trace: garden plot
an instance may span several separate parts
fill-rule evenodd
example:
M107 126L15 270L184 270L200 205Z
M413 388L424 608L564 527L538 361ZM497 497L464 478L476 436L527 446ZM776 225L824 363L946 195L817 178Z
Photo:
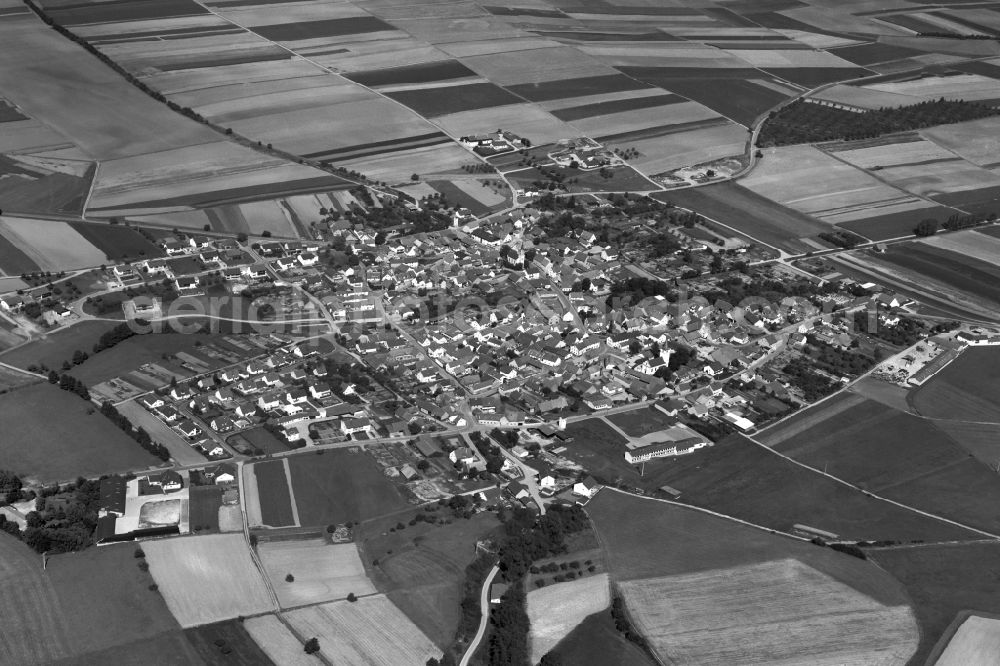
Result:
M401 664L425 664L429 658L439 658L442 654L417 627L383 595L358 598L356 602L342 601L290 611L283 615L300 635L318 638L322 654L336 659L337 663L377 666L397 666Z
M530 591L527 596L527 611L531 627L530 641L531 647L531 663L536 663L551 650L581 622L589 615L603 610L610 605L609 580L607 574L599 574L569 582L559 583Z
M788 559L754 565L621 583L621 591L633 620L658 657L667 663L778 663L807 662L811 664L905 664L918 645L919 634L914 616L907 606L884 606L845 585L797 561Z
M171 611L184 628L220 621L243 615L252 615L275 610L274 603L260 574L251 557L248 546L242 534L228 534L153 540L143 545L150 568Z
M106 261L105 254L89 243L67 223L8 217L1 217L0 222L0 233L34 262L43 270L48 271L70 270L98 266Z
M287 541L265 541L259 543L258 549L261 560L282 608L287 608L346 598L348 594L365 595L375 593L375 588L367 577L356 546L352 543L329 545L322 539ZM290 573L295 579L290 582L285 579Z

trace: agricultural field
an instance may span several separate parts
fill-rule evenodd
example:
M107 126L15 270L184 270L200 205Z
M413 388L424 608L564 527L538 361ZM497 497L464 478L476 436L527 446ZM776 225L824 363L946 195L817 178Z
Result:
M953 622L961 619L963 613L992 616L1000 614L1000 580L997 569L1000 546L993 542L961 545L931 545L919 548L877 549L869 551L869 556L905 586L908 596L912 599L916 615L922 631L919 648L913 656L914 663L923 663Z
M489 536L500 524L493 513L480 513L467 520L455 518L448 524L433 524L422 521L408 526L409 518L413 514L395 515L366 522L357 528L356 540L369 574L379 591L384 593L442 650L453 640L459 621L465 569L475 557L476 542ZM407 526L402 530L388 531L400 522Z
M152 243L148 239L135 229L118 225L104 225L80 222L69 225L91 244L104 254L109 261L161 257L165 254L160 247Z
M996 533L1000 527L992 507L1000 500L1000 478L982 463L971 459L967 451L932 422L894 409L878 402L868 400L825 417L824 412L825 403L793 417L774 432L767 430L758 437L761 441L779 452L816 469L822 469L863 489L963 524ZM796 420L805 420L812 426L794 433Z
M624 582L619 589L640 633L647 639L652 650L665 662L696 663L727 663L800 661L835 664L850 663L906 664L920 637L911 609L904 603L887 606L792 558L759 564Z
M321 526L349 521L359 522L405 508L408 504L398 486L385 477L375 460L369 455L339 449L286 457L291 476L292 490L298 510L301 526Z
M617 629L610 612L606 610L587 617L552 649L566 663L573 664L594 663L609 666L652 666L656 664L646 651L627 639Z
M13 366L25 369L32 365L53 368L59 368L65 360L71 357L74 349L91 350L103 334L111 330L116 324L112 322L96 321L84 321L48 334L46 337L33 340L16 348L0 354L0 361Z
M5 366L0 366L0 389L7 390L31 384L38 383L44 380L40 377Z
M152 580L148 573L140 571L133 556L134 545L115 545L51 557L44 572L39 556L23 544L7 534L0 534L0 580L5 591L0 605L5 619L4 631L0 635L0 661L13 664L44 663L88 664L99 663L200 663L197 656L159 595L147 589ZM107 631L110 622L116 631Z
M208 666L223 666L234 663L249 666L271 666L272 662L269 658L253 639L242 622L235 620L227 621L186 629L183 634L198 653L201 662Z
M302 642L294 636L286 625L274 615L264 615L246 619L243 624L245 629L273 663L290 666L318 666L322 663L317 656L305 654Z
M441 657L441 651L397 608L383 594L359 598L356 602L341 601L285 612L284 617L301 636L318 637L322 655L347 663L370 664L374 666L395 666L399 664L424 664L428 659Z
M263 540L258 543L258 554L282 608L289 608L346 598L348 594L365 595L374 593L375 589L367 577L356 546L352 543L328 545L323 539L307 540L283 540L269 541ZM289 573L295 578L291 583L285 580Z
M849 269L854 268L905 294L910 294L917 300L939 309L943 303L945 309L969 313L966 317L977 319L1000 320L1000 290L997 286L997 277L1000 273L1000 266L921 242L890 245L882 254L864 253L840 256Z
M82 214L91 183L96 172L96 164L85 160L41 156L26 154L0 154L0 209L10 213L26 215L39 214ZM29 124L34 121L24 119L23 123Z
M250 555L249 548L242 534L226 534L155 540L144 545L150 569L168 606L182 627L188 627L226 620L242 615L250 615L274 611L274 602Z
M105 254L89 243L85 238L66 223L20 218L5 216L0 219L0 233L43 271L52 271L71 270L98 266L106 262Z
M796 252L804 252L817 249L815 238L820 234L830 230L829 226L795 210L772 201L736 183L729 182L704 187L683 189L653 194L654 198L696 211L706 217L733 228L766 244Z
M29 386L0 395L0 419L5 425L3 466L31 480L41 482L64 481L82 476L95 477L104 474L148 469L160 465L161 461L147 452L94 408L92 404L69 392L46 382Z
M180 115L145 94L80 47L47 27L31 13L7 17L0 31L0 43L12 53L19 54L0 69L0 85L6 97L27 115L65 138L56 145L63 150L58 157L101 161L88 210L105 216L196 204L228 197L241 188L270 184L295 190L305 181L320 179L332 187L341 180L310 167L267 156L229 142L204 125ZM50 151L34 153L45 157L57 154ZM39 139L28 139L34 145Z
M935 419L978 422L1000 422L1000 402L997 391L997 379L1000 375L1000 349L993 347L971 347L966 349L953 361L923 385L910 393L909 400L918 414Z
M610 603L609 579L606 573L530 590L527 595L527 611L531 626L530 640L531 662L536 663L588 617L609 607Z
M189 521L192 531L199 533L219 533L219 513L222 506L222 497L223 489L219 486L190 486L189 491Z
M937 659L934 666L956 666L987 665L1000 651L1000 620L976 615L970 615L961 624L948 642L947 646Z
M872 498L859 491L810 471L741 436L731 436L693 454L646 464L644 476L640 477L638 466L622 477L625 483L651 491L667 485L681 492L678 501L728 515L773 529L789 532L798 524L835 533L846 539L911 541L916 540L966 540L976 538L976 533L938 521ZM746 469L754 469L754 475L745 474Z
M737 663L747 661L779 661L797 654L809 655L811 663L871 663L876 658L903 665L917 646L919 633L902 586L884 571L870 563L810 543L779 536L675 505L605 489L586 506L604 545L611 574L634 621L660 659L712 663Z
M230 437L228 441L231 445L243 440L256 449L260 450L265 454L272 454L292 450L286 443L263 427L259 427L244 431L237 435Z
M284 459L255 463L252 467L252 473L256 480L261 511L261 525L269 527L282 527L297 526L296 516L288 480L288 468Z

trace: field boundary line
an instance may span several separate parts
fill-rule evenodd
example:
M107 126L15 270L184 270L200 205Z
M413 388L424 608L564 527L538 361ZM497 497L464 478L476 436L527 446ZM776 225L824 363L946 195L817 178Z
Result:
M81 208L81 213L80 217L85 220L87 219L87 212L96 187L101 166L101 160L95 160L94 167L94 172L90 182L86 198L85 199Z
M300 642L304 646L307 639L304 639L302 634L292 626L292 624L285 619L282 612L277 612L273 614L286 628L294 638ZM328 666L334 666L323 653L321 645L320 647L320 651L313 655L317 657Z

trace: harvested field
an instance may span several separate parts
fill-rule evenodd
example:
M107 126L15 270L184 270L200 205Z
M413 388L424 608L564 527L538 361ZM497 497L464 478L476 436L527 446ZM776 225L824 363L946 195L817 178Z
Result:
M0 271L8 275L16 275L38 271L40 267L30 256L9 240L0 233Z
M921 244L970 257L981 262L1000 266L1000 239L974 230L968 230L952 234L936 236L919 240Z
M913 663L924 663L937 642L960 613L970 611L985 615L1000 615L1000 579L997 575L997 563L1000 556L1000 545L994 542L962 545L932 545L918 548L878 549L869 551L869 556L905 585L908 594L913 602L922 633L919 649L913 656Z
M918 645L919 634L912 611L904 604L886 606L792 558L760 564L620 583L620 589L630 614L655 653L666 663L775 663L803 661L813 664L905 664Z
M286 460L281 459L272 461L254 463L253 470L256 481L261 509L262 525L272 527L287 527L296 525L294 509L292 505L293 501L288 483Z
M616 627L610 612L602 611L586 618L561 641L553 650L566 664L581 664L592 663L604 666L652 666L656 664L643 648L628 640Z
M690 209L767 244L796 251L814 250L797 239L814 236L829 230L828 226L792 209L770 200L738 184L730 182L705 187L691 188L654 194L654 198Z
M285 666L318 666L322 663L317 656L304 654L303 645L291 632L285 624L274 615L265 615L259 617L249 618L243 623L246 630L254 640L273 662Z
M348 594L365 595L375 593L375 588L367 577L356 546L352 543L329 545L322 539L307 540L289 540L263 541L258 544L258 551L261 561L282 608L288 608L346 598ZM289 573L294 576L294 582L288 582L284 579Z
M183 628L229 619L241 615L251 615L274 610L274 603L261 576L250 555L249 548L242 534L172 538L151 541L144 545L151 571L169 608Z
M428 659L441 657L441 653L416 626L383 595L358 598L357 602L340 601L291 611L283 615L301 636L318 637L322 654L347 664L369 664L373 666L397 666L401 664L424 664Z
M573 78L551 81L506 86L510 91L523 98L533 102L541 102L599 94L624 92L653 87L648 84L621 74L602 75Z
M224 666L235 663L245 666L272 666L272 662L249 634L243 622L235 620L222 622L186 629L184 635L196 650L206 666Z
M107 261L104 252L98 250L68 224L61 222L46 221L6 216L0 219L0 234L2 234L44 271L52 271L71 270L98 266Z
M435 122L451 135L460 137L483 132L483 128L503 128L529 140L535 145L572 138L580 133L572 126L531 104L509 104L501 107L475 110L435 117Z
M900 206L901 210L895 212L885 213L886 207L872 208L862 212L870 212L874 215L848 221L836 221L837 226L854 232L874 241L879 241L912 235L915 228L922 220L930 218L937 220L943 220L954 214L954 210L943 206L935 206L931 204L925 204L926 207L915 207L913 203L908 203ZM840 216L837 220L844 220L845 216Z
M665 80L660 85L670 91L697 102L717 113L744 126L751 126L756 119L777 105L789 99L791 95L753 81L741 78L720 79L684 79Z
M364 562L375 585L384 593L442 650L451 643L458 627L465 569L475 557L476 541L488 537L500 525L494 513L478 513L470 519L451 519L450 524L433 524L420 521L409 527L409 516L423 510L414 509L412 514L394 515L362 523L356 537ZM402 530L388 531L400 522L407 526Z
M653 175L686 166L692 166L731 156L744 154L746 146L746 130L734 123L717 124L716 120L709 120L715 125L706 127L694 127L680 126L657 130L652 136L633 138L627 136L620 139L614 137L605 140L609 147L634 148L640 152L639 157L629 160L631 164L645 173Z
M976 615L971 615L963 621L935 663L935 666L988 666L1000 652L1000 620Z
M412 149L403 153L386 154L342 161L339 165L357 170L374 180L384 180L390 183L410 184L410 177L415 167L424 173L445 174L461 174L460 167L470 161L468 152L454 143Z
M161 464L160 460L148 453L104 416L94 410L92 404L71 393L45 382L0 395L0 419L5 429L2 465L29 479L43 482L64 481L82 476L96 477L102 474L147 469Z
M507 200L495 194L476 180L447 181L441 180L431 180L426 183L442 195L449 204L467 208L477 217L485 215L499 208ZM486 198L488 194L492 202L488 204L481 200Z
M43 573L38 554L9 535L0 533L0 583L5 591L0 606L4 619L4 630L0 635L0 662L11 664L65 663L74 664L155 662L141 658L157 656L155 650L145 651L142 645L168 646L177 663L198 663L196 654L187 643L161 597L147 590L152 578L139 570L130 545L115 545L51 557ZM115 627L115 631L107 631L109 624Z
M302 526L316 526L349 521L357 522L380 516L409 506L399 488L383 474L373 457L362 453L352 453L344 448L317 453L313 452L290 456L286 459L290 468L293 490Z
M527 611L531 626L530 639L531 663L536 663L589 616L607 608L610 604L609 578L606 573L531 590L527 595Z
M64 214L81 215L96 167L92 162L80 160L56 159L26 155L1 155L0 160L0 210L27 215L38 214Z

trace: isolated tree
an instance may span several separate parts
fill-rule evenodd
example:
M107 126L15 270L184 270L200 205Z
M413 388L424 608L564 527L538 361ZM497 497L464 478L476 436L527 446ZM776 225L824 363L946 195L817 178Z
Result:
M357 599L356 595L352 592L347 595L347 600L352 603L357 601Z
M924 219L918 224L914 230L914 232L917 236L924 237L930 236L935 234L938 228L938 221L932 218Z
M305 642L304 648L304 652L307 654L314 654L320 650L318 638L314 637Z
M248 239L247 233L241 232L237 234L236 240L241 243L245 243Z
M411 176L411 181L413 181L415 182L420 180L420 176L416 173L413 173Z
M295 579L292 573L288 573L285 578L285 581L290 583L295 581Z

